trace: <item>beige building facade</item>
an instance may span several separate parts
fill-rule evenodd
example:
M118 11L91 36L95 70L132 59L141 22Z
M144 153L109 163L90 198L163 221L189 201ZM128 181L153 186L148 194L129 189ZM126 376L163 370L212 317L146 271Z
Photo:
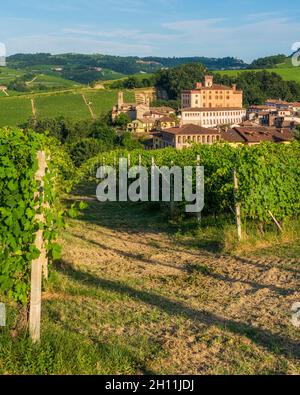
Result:
M196 125L191 124L179 127L175 127L168 129L163 130L159 133L153 134L153 149L159 149L168 147L172 147L179 150L190 147L194 144L213 144L221 140L221 132L216 129L210 129L201 127Z
M247 110L239 107L234 107L232 108L211 108L213 109L197 108L185 109L182 113L182 125L189 124L193 124L208 128L224 125L228 125L239 124L243 122L246 118Z
M237 89L236 84L231 87L223 85L214 84L213 76L206 75L204 83L196 83L195 89L191 90L186 90L182 92L181 105L182 123L183 125L192 123L206 128L229 124L239 124L246 119L246 111L243 107L243 92Z

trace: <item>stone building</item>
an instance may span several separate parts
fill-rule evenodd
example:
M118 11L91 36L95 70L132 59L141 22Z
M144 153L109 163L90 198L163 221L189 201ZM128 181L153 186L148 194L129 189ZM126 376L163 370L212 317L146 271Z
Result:
M153 133L153 148L156 149L171 147L179 149L187 148L196 143L201 144L212 144L216 142L221 140L221 134L220 130L214 129L204 128L197 125L190 124L182 126L166 129L159 132Z
M118 92L118 101L117 105L113 107L112 114L112 119L114 120L122 113L127 114L129 118L133 121L138 120L142 121L143 120L153 120L153 124L157 119L159 119L166 116L170 116L171 114L175 114L175 110L171 108L166 106L158 107L150 107L150 102L148 98L145 103L126 103L124 100L124 96L123 92Z
M240 127L235 127L231 129L221 132L221 137L222 141L226 142L232 145L256 145L265 142L286 143L290 143L295 137L293 132L288 129L281 129L272 127L254 126L246 127L245 125Z
M137 105L136 103L126 103L124 100L124 93L119 91L118 96L118 100L117 105L113 107L112 114L112 119L115 120L119 115L123 113L127 115L132 120L136 119L136 115Z
M191 124L162 130L162 131L153 133L152 148L157 149L172 147L179 150L185 148L191 147L192 144L203 144L226 143L234 146L243 145L256 145L265 142L288 143L295 139L294 133L290 130L271 127L265 127L254 125L249 122L245 122L241 126L230 128L226 128L226 130L222 130L219 128L204 128L200 126Z
M141 90L139 89L135 91L135 102L138 104L147 104L147 105L157 99L156 89L154 88L144 89L144 88Z
M205 78L204 85L200 82L196 84L195 88L191 90L186 90L182 92L181 108L182 120L182 124L195 124L207 128L215 127L219 125L225 125L240 124L246 117L246 111L243 107L243 92L237 89L236 84L231 87L223 85L214 84L213 76L206 75Z

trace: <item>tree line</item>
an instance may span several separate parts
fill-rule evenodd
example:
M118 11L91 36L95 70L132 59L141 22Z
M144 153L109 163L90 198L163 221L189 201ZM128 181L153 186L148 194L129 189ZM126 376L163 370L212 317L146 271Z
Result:
M237 88L244 91L244 105L256 105L263 104L269 98L281 99L288 101L300 101L300 84L294 81L284 81L281 76L276 73L263 70L261 71L245 71L237 74L237 76L229 76L225 74L213 73L216 84L222 84L230 86L237 83ZM206 73L210 73L203 64L188 64L171 69L159 71L156 75L156 86L159 91L165 92L170 100L176 100L180 106L181 92L185 89L192 89L196 82L203 80Z

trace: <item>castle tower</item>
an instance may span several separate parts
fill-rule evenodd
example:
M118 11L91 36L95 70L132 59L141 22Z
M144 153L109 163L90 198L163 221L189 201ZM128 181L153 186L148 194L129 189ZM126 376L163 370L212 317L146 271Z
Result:
M118 94L118 108L120 109L124 104L124 95L122 91L121 90Z
M211 75L206 75L205 78L205 87L207 88L211 88L213 85L213 78L215 78Z

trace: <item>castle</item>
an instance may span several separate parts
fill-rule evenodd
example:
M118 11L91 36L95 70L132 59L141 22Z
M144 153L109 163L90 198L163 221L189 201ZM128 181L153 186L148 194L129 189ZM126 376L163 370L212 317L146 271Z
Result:
M113 107L112 114L112 119L114 120L122 113L127 115L133 121L137 120L148 123L144 121L153 121L153 125L156 120L161 118L175 114L175 110L172 108L164 106L160 107L150 107L150 96L148 95L143 96L143 100L140 92L136 92L136 103L126 103L124 100L124 93L119 91L118 98L118 104Z
M214 84L213 76L207 75L205 77L204 86L201 82L196 83L195 88L191 90L186 90L182 92L181 105L181 112L182 116L181 121L182 125L191 124L197 125L206 128L211 128L223 125L232 125L242 123L246 118L246 109L243 108L243 92L238 90L235 84L230 87L223 85Z

